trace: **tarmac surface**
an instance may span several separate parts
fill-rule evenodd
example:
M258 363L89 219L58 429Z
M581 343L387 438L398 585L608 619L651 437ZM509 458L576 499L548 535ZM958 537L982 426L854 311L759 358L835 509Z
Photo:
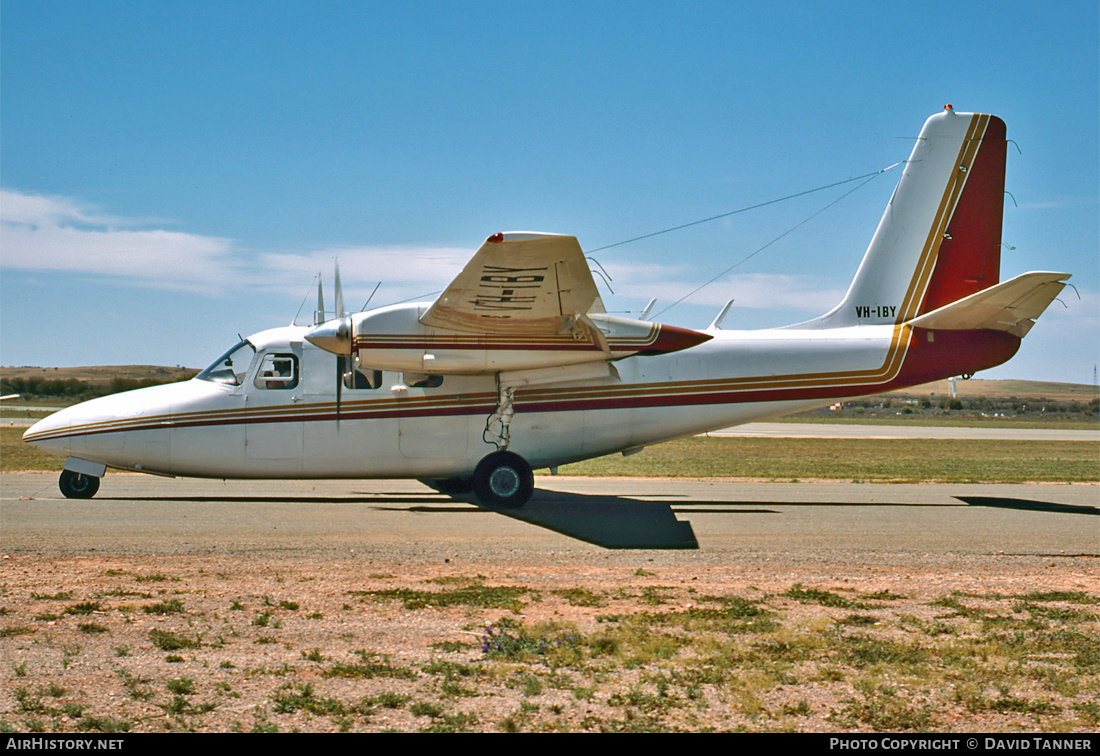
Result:
M468 557L504 564L516 559L592 558L592 554L620 549L693 550L696 559L708 561L753 553L792 560L828 560L830 554L874 562L890 555L903 560L1007 555L1091 560L1100 555L1100 485L861 484L830 482L781 483L710 480L537 477L535 495L524 508L510 512L489 511L439 494L414 481L237 481L174 479L132 474L108 474L94 500L65 500L57 489L57 473L9 473L0 475L0 521L3 556L23 554L63 557L87 555L214 555L245 558L282 553L330 558L367 553L413 561Z

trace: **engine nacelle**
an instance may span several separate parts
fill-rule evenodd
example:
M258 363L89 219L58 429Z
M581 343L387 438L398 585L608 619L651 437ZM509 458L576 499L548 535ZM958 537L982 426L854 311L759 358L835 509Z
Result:
M356 354L360 365L376 369L431 374L480 374L592 363L639 355L661 354L691 347L709 340L711 335L682 328L600 314L562 318L560 331L549 335L532 335L514 332L492 333L474 333L426 326L419 321L428 304L407 304L387 307L319 325L306 335L307 340L324 349L339 354ZM340 326L350 320L350 334Z

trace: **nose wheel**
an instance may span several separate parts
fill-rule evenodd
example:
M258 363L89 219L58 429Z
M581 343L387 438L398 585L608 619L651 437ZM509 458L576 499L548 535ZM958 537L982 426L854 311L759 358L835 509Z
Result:
M59 487L65 498L88 499L93 497L99 489L100 478L68 470L62 470L59 480Z
M477 466L472 479L474 492L479 503L486 507L500 509L515 509L523 506L533 493L533 473L529 464L521 457L511 452L501 451L486 456Z

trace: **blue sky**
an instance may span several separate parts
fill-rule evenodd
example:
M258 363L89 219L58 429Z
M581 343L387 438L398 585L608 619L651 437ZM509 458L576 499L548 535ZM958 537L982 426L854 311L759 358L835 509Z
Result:
M203 367L241 335L290 322L308 292L302 323L315 302L310 283L320 269L331 292L332 260L338 256L348 305L357 308L381 280L371 307L439 291L487 236L503 229L575 234L586 250L871 172L905 159L925 118L944 107L998 114L1008 123L1010 148L1001 279L1030 270L1070 271L1079 296L1068 289L1039 322L1011 363L979 376L1091 383L1100 350L1100 16L1096 1L979 3L655 2L546 3L146 2L3 0L0 15L0 356L3 365L164 364ZM753 328L797 322L831 309L846 289L898 177L896 170L882 175L665 313L673 302L813 215L853 185L595 253L613 280L603 295L610 311L637 311L653 296L662 322L704 328L727 298L737 299L724 327Z

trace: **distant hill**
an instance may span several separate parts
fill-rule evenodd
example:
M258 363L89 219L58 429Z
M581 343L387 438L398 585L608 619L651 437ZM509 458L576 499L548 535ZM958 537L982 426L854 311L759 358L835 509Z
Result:
M104 366L70 367L36 367L32 366L12 367L0 367L0 377L5 379L39 377L46 379L75 379L94 383L107 382L116 377L135 380L175 378L179 380L184 380L194 376L199 370L179 366L171 367L144 365L109 365Z
M23 367L0 367L0 393L17 393L31 396L66 397L74 400L147 386L188 380L200 371L188 368L139 365L99 366L56 368L21 366Z
M978 398L1003 399L1013 397L1023 399L1045 399L1059 401L1072 401L1087 402L1100 397L1100 387L1094 385L1036 381L1008 380L958 379L956 383L957 398ZM950 389L948 380L942 380L893 392L888 392L887 396L911 397L916 396L950 396Z

